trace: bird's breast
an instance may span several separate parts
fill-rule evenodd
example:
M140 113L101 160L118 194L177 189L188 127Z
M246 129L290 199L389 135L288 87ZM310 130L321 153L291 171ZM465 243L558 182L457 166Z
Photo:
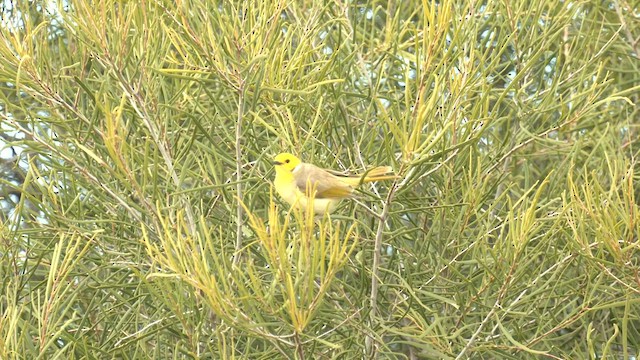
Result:
M288 203L293 206L299 207L303 209L307 209L309 205L309 199L298 187L294 178L285 176L281 177L276 176L274 183L275 188L280 197ZM316 215L320 215L326 212L332 212L337 206L340 200L334 199L329 199L315 198L312 203L313 208Z

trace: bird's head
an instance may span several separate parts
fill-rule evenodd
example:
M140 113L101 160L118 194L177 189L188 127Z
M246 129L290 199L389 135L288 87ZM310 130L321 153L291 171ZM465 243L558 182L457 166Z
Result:
M291 173L301 162L301 160L295 156L289 153L281 153L275 157L272 163L275 167L277 171L280 170L285 170Z

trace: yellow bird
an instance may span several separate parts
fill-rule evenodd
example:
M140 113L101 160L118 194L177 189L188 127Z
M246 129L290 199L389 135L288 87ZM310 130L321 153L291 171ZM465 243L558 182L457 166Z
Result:
M274 184L276 191L285 201L293 206L298 206L306 210L309 205L309 196L314 190L313 203L314 213L321 215L327 212L331 213L335 210L341 199L351 197L355 187L363 183L397 178L392 173L392 168L388 166L381 166L372 169L363 174L351 176L345 176L331 170L323 169L311 164L304 163L294 155L287 153L281 153L275 157L273 163L276 173Z

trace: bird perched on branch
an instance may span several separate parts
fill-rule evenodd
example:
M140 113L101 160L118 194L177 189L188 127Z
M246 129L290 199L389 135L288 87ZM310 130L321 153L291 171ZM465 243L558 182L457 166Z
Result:
M349 176L341 175L334 171L320 168L314 165L302 162L298 157L288 153L281 153L275 157L273 163L276 172L274 186L278 194L288 203L306 210L312 197L314 213L318 215L322 215L327 212L331 213L335 210L341 199L351 197L355 188L363 183L393 179L397 178L390 166L381 166L373 168L362 174Z

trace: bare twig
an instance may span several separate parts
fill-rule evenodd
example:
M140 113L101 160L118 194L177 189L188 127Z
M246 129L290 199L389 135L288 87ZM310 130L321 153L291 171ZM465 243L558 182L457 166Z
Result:
M627 23L620 5L620 1L614 1L613 4L620 21L621 28L623 31L628 43L631 47L636 58L640 57L639 39L636 39L631 31L630 27ZM627 3L623 1L627 10L631 8Z
M377 312L378 303L377 302L379 287L379 278L383 232L389 213L390 206L397 191L405 182L400 179L396 179L391 188L383 205L382 213L378 216L378 225L375 238L372 271L370 299L370 325L372 330L376 322ZM365 340L365 351L369 353L369 358L373 359L377 357L377 351L374 350L372 336L368 336ZM402 168L399 173L403 173Z
M238 252L239 252L242 246L242 234L244 210L242 206L243 193L242 184L242 172L241 149L242 124L244 109L244 81L240 80L239 91L238 108L236 128L235 150L236 164L236 195L238 200L237 209L237 220L236 237L234 263L237 263L239 256Z

